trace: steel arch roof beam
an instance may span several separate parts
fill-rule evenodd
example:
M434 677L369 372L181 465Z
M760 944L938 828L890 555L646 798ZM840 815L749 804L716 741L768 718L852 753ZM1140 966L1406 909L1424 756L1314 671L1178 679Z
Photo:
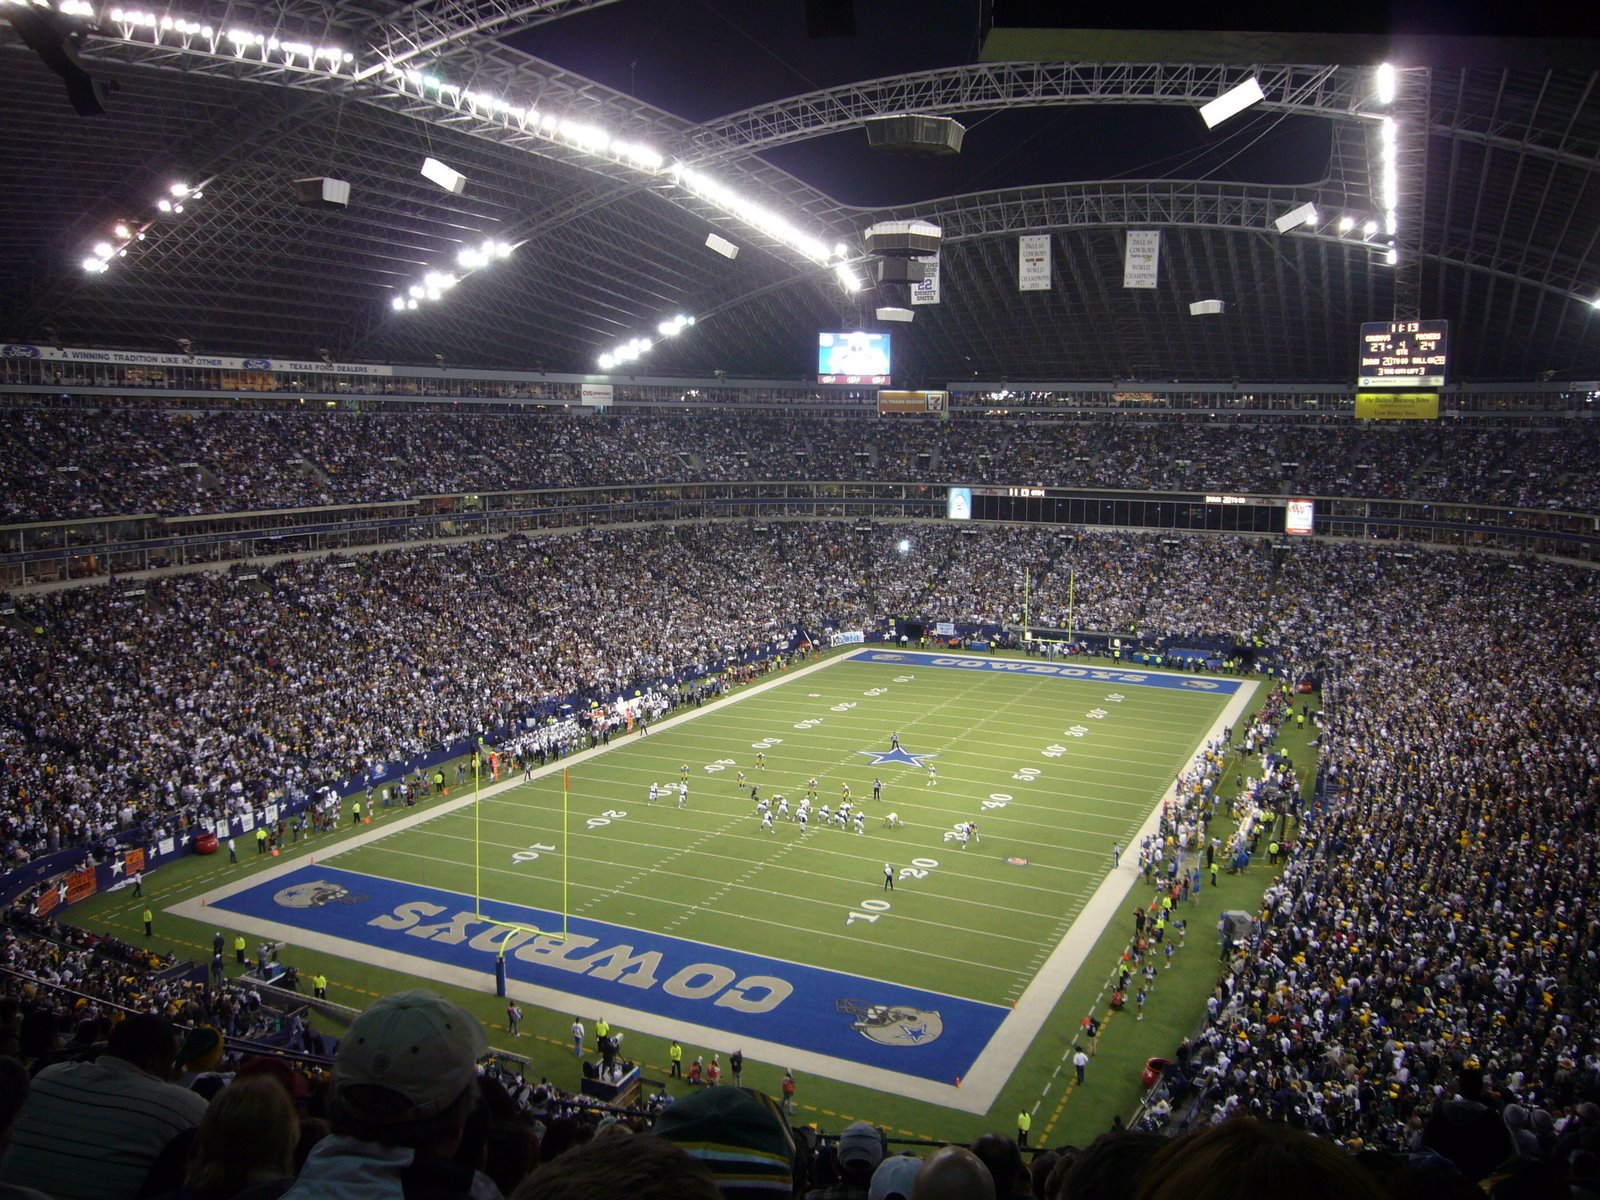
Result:
M1313 240L1347 249L1363 246L1377 256L1388 247L1351 236L1301 230L1281 236L1272 229L1273 218L1309 199L1324 203L1311 189L1206 181L1131 181L1113 180L1018 188L969 194L880 214L883 219L919 218L941 225L945 246L1027 232L1104 227L1182 226ZM1527 272L1525 259L1490 262L1472 260L1449 250L1413 250L1429 261L1516 283L1573 301L1589 303L1576 278L1560 279L1556 262L1545 263L1544 277ZM1330 197L1325 204L1337 211L1337 201Z
M450 51L468 39L487 34L502 38L583 11L610 5L616 0L527 0L521 3L509 3L502 0L442 0L436 3L420 0L408 5L361 34L372 42L368 52L375 61L355 74L357 82L381 71L387 66L402 65L420 57L438 52L441 57L451 57Z
M736 157L858 126L870 118L904 111L939 116L986 109L1103 104L1159 104L1198 107L1254 73L1266 97L1258 107L1324 117L1377 119L1382 113L1372 109L1370 71L1335 66L1070 63L980 63L859 82L783 99L709 121L687 131L680 149L686 159L701 160Z

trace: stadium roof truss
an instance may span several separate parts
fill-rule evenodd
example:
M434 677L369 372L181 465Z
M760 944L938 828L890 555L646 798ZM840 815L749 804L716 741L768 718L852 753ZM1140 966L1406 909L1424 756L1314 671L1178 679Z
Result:
M83 46L84 64L118 86L105 117L73 117L54 78L3 24L12 113L0 138L8 162L41 164L12 178L0 253L5 337L158 347L182 335L210 349L303 355L325 345L344 356L580 370L605 349L678 310L702 317L691 337L656 348L649 371L789 377L803 371L817 328L868 319L876 294L844 295L827 262L680 183L670 164L683 163L779 213L809 237L852 244L873 220L922 216L944 228L941 302L898 331L897 358L926 384L969 378L1345 379L1353 374L1355 325L1396 315L1450 318L1459 378L1600 376L1600 198L1600 106L1595 71L1405 67L1392 105L1375 103L1371 68L1301 65L984 63L823 89L695 125L494 40L612 0L422 0L407 4L282 2L196 6L178 30L109 19ZM1326 121L1331 134L1324 178L1296 187L1172 179L1083 181L955 196L881 212L850 208L768 163L765 150L859 128L871 117L901 111L949 115L1017 107L1151 104L1196 107L1254 73L1268 110ZM387 303L485 237L517 247L511 260L466 276L445 301L398 314ZM1385 117L1396 126L1394 265L1385 236L1342 235L1329 221L1347 211L1380 220ZM1123 233L1133 227L1164 231L1159 289L1121 287ZM1050 292L1018 292L1013 236L1051 232L1057 269ZM150 233L98 277L75 268L84 248L120 219ZM350 207L334 213L295 207L286 181L319 174L351 182ZM416 174L424 154L445 160L471 180L466 195L447 194ZM630 148L605 154L553 131L553 120L607 130ZM178 176L205 191L181 219L150 207ZM1273 221L1309 201L1325 221L1280 235ZM227 34L238 28L305 48L302 54L275 53ZM746 251L731 262L704 248L714 230ZM1190 318L1189 301L1227 299L1225 316Z

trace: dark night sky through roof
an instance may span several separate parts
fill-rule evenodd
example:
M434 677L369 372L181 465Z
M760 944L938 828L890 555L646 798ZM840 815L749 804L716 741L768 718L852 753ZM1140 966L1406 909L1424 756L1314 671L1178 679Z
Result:
M539 28L516 39L517 47L690 120L701 121L778 99L851 82L972 62L977 57L979 9L976 0L858 0L856 37L808 38L802 0L625 0ZM780 147L765 155L768 161L845 204L867 207L894 206L976 191L1055 182L1110 179L1187 178L1274 184L1308 184L1323 177L1330 140L1325 122L1272 114L1246 117L1213 132L1189 109L1114 106L974 112L957 117L968 130L961 155L928 161L884 155L868 148L864 130L855 130Z

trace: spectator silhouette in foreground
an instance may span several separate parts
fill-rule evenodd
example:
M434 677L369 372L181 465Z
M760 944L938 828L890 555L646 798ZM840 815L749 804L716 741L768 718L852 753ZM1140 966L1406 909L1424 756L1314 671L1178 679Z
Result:
M179 1045L172 1025L162 1017L138 1013L121 1021L109 1036L106 1052L90 1062L60 1062L39 1072L13 1132L13 1141L0 1168L0 1181L44 1191L61 1200L126 1200L139 1192L161 1152L174 1137L197 1126L207 1109L203 1097L168 1082Z
M357 1018L339 1044L334 1063L330 1121L333 1133L313 1149L294 1185L285 1195L297 1200L359 1196L366 1200L424 1195L433 1200L473 1197L480 1200L498 1195L494 1185L471 1167L451 1162L465 1132L468 1110L477 1098L476 1061L487 1052L487 1035L478 1019L433 993L417 990L382 997Z

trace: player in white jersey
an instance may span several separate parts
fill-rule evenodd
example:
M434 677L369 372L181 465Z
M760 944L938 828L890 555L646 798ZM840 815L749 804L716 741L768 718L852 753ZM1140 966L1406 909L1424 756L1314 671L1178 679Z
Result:
M776 830L773 824L773 818L770 811L763 811L761 821L761 827L764 831L775 834Z
M820 807L820 819L825 825L831 821L831 814L829 806L823 803Z
M760 799L756 805L756 811L760 814L768 814L770 806L766 799Z
M802 835L806 835L808 820L808 810L802 807L797 814L797 820L801 830Z
M928 771L928 775L927 786L931 787L937 785L937 769L935 765L930 764Z
M849 820L847 815L844 811L840 811L836 815L835 819L840 828L847 831L849 826Z
M650 783L647 805L653 805L659 794L658 784L655 782Z
M790 815L788 801L783 795L779 794L775 797L777 804L777 816L787 819Z
M865 831L865 820L864 813L857 811L854 816L854 825L855 833L859 835L864 835Z
M967 848L970 837L970 826L963 822L959 827L959 835L961 847L963 851Z
M686 807L688 791L687 782L680 782L678 789L678 807L682 808Z

